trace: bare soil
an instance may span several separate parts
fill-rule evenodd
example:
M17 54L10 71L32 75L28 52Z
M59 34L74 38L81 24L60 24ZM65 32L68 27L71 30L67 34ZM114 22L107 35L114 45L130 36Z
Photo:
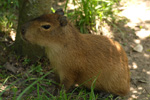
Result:
M123 2L124 5L123 10L120 15L121 16L123 16L129 19L130 21L125 25L121 25L121 23L118 23L118 26L122 31L125 35L124 34L125 38L123 39L121 38L119 33L117 31L115 34L115 39L121 43L121 44L125 44L123 46L128 56L130 70L131 72L131 83L130 94L124 98L126 99L124 100L150 100L150 1L148 0L132 0L129 2ZM143 46L143 50L142 52L138 52L132 49L139 44ZM126 4L126 8L125 6Z

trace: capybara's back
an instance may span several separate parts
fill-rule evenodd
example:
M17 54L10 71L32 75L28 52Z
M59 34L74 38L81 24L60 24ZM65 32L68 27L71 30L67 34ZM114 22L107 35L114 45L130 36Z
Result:
M109 92L111 91L112 93L120 95L125 95L129 92L130 84L130 80L128 64L128 60L126 54L120 44L108 38L103 36L89 35L83 35L86 40L86 43L82 44L85 45L80 47L83 48L83 52L84 56L81 61L83 61L85 65L84 66L82 71L82 73L79 79L79 83L83 83L83 80L86 80L91 79L91 81L87 82L88 83L84 85L89 88L90 88L94 80L96 80L95 85L95 89L99 90L103 90ZM85 60L86 57L86 62Z
M67 91L72 85L77 84L84 84L82 85L88 88L91 88L92 84L93 86L94 84L95 90L100 90L104 91L123 96L128 94L127 93L129 92L130 84L130 80L128 64L128 60L126 54L120 44L104 36L93 35L89 34L80 34L76 28L71 24L69 23L64 15L63 11L59 9L53 14L49 14L41 16L23 25L22 32L22 37L26 40L32 43L45 47L47 55L50 60L51 65L54 69L58 77L58 80L60 80L60 84L64 85L64 87Z

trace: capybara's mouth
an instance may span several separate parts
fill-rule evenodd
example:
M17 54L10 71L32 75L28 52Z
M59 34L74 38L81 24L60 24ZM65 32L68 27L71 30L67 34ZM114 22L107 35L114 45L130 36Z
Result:
M23 41L28 42L29 42L22 33L21 36L21 37Z
M26 41L28 40L23 36L22 37L24 41Z
M24 26L22 26L21 31L21 36L22 40L26 41L27 42L29 41L25 38L26 30Z

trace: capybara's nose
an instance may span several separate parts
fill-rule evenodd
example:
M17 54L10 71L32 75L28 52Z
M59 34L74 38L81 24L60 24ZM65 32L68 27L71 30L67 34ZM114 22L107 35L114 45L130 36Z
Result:
M24 35L25 35L26 31L25 27L22 27L21 30L21 34Z

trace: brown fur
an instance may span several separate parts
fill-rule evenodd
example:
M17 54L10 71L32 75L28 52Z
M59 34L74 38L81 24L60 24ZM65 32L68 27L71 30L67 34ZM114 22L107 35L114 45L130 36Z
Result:
M68 90L72 85L77 84L75 83L80 84L84 83L83 85L88 88L91 88L92 83L96 78L95 89L97 90L101 90L109 92L115 94L123 96L126 95L129 91L130 84L130 80L128 64L128 60L126 54L120 44L106 37L88 34L80 34L76 28L69 23L65 26L61 26L59 21L58 19L63 15L53 14L47 14L33 20L23 26L23 30L24 32L23 37L28 41L34 44L37 44L41 46L45 47L47 55L50 60L52 68L53 66L54 68L56 73L60 79L60 83L64 85L65 89ZM45 29L41 27L43 25L48 25L52 26L49 29Z

